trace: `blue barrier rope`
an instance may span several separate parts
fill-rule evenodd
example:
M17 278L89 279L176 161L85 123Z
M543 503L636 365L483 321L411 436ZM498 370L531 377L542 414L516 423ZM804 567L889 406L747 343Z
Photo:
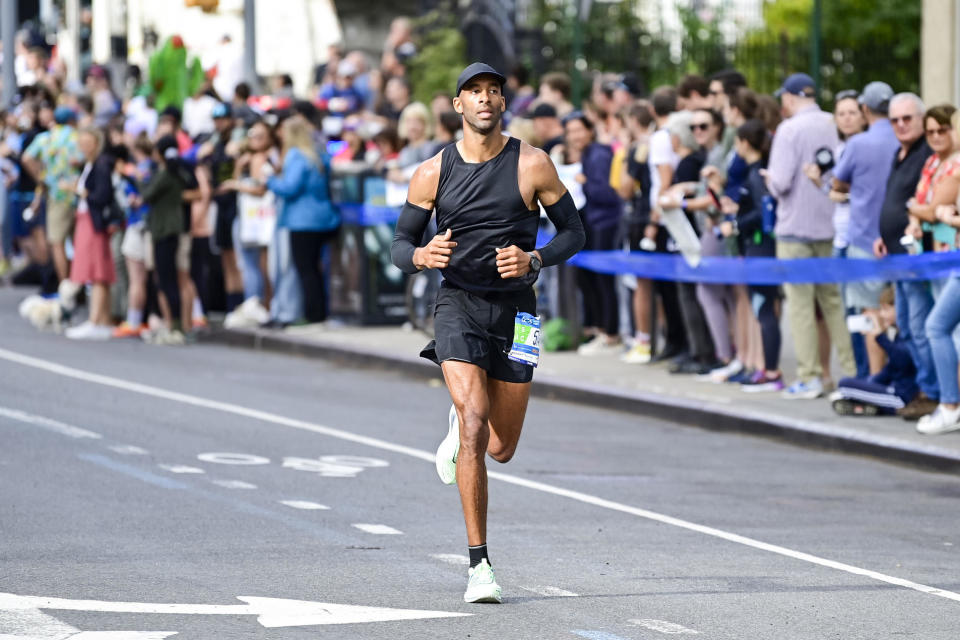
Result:
M772 258L705 257L696 268L691 267L680 255L642 252L600 251L584 251L573 257L568 264L606 274L629 274L648 279L723 284L775 285L785 283L828 283L873 280L893 281L906 280L926 280L945 277L960 271L960 252L889 256L880 260L833 258L807 258L783 260Z
M613 251L581 251L567 262L571 265L600 273L615 275L632 275L646 279L726 284L776 285L786 283L829 283L874 280L894 281L907 280L927 280L960 274L960 252L889 256L881 260L834 258L809 258L782 260L774 258L704 257L696 268L692 267L678 254ZM398 208L354 203L340 203L339 207L345 224L368 226L396 223L400 212ZM542 231L538 233L537 246L545 246L553 236Z

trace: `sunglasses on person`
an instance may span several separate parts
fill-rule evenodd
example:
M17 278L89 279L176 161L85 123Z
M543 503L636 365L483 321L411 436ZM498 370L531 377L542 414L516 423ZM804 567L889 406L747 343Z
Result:
M899 117L891 117L890 122L894 125L898 125L901 123L908 126L915 116L911 115L906 115Z
M695 123L690 125L690 129L692 132L698 130L703 131L707 131L711 125L708 123Z
M929 129L925 132L928 137L941 136L947 136L950 132L950 126L943 126L933 129Z

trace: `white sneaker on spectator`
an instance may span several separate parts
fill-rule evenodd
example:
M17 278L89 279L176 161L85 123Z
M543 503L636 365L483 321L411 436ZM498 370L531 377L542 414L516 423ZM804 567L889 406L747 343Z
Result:
M593 356L620 353L624 346L619 342L608 342L607 337L603 335L597 335L589 342L578 347L577 351L578 355Z
M113 328L105 325L96 325L89 320L79 325L67 329L64 334L67 338L75 340L109 340L112 336Z
M822 381L818 378L813 378L807 382L798 381L786 389L782 393L782 397L786 399L813 399L818 398L823 395L824 391Z
M698 380L711 382L717 384L723 383L729 378L739 373L743 370L743 363L735 358L726 365L712 370L707 374L703 376L698 376Z
M919 433L930 435L936 435L958 430L960 430L960 406L956 409L947 409L944 405L940 404L933 413L926 416L921 417L916 428Z
M649 342L640 342L638 341L625 353L621 357L621 361L631 364L645 364L650 362L651 358L651 346Z

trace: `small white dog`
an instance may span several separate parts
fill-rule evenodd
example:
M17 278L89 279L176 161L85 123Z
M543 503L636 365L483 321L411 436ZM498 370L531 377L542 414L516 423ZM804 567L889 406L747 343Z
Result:
M65 280L60 283L57 297L48 299L36 294L27 297L19 306L19 315L29 321L34 328L41 329L51 328L57 332L61 332L63 321L68 321L71 314L77 305L77 295L82 287L69 280Z

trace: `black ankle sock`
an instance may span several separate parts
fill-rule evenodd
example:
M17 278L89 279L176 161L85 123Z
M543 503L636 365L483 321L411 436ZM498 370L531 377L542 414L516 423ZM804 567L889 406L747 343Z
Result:
M239 306L244 302L244 294L241 292L234 293L226 293L226 308L227 312L231 312Z
M487 552L487 546L485 543L477 546L469 546L468 548L470 560L470 567L472 568L480 564L482 560L486 559L488 564L490 564Z

